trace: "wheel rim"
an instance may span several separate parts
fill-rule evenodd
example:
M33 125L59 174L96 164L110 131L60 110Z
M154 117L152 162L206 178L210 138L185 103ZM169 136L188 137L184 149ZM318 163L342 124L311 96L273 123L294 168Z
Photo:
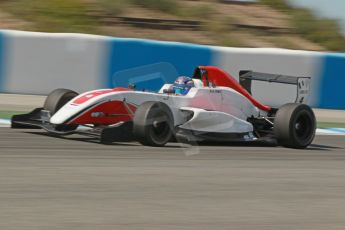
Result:
M308 113L303 113L299 116L298 116L294 125L294 130L298 139L303 140L309 139L312 133L312 129L313 125Z
M141 144L149 146L154 146L161 147L168 143L174 134L173 125L174 125L173 114L168 106L161 102L152 102L148 101L139 106L135 113L133 120L133 133L136 138Z
M169 136L171 131L170 128L170 127L167 121L167 117L164 116L164 118L162 117L159 119L154 119L151 126L151 132L156 140L160 142L162 141L166 141L167 137Z

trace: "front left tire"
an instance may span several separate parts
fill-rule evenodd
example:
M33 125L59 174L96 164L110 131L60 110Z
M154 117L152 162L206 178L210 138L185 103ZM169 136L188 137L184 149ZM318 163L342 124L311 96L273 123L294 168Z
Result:
M44 105L43 109L49 111L51 116L52 116L67 103L78 95L76 92L68 89L64 89L60 88L53 91L48 95L44 103ZM54 128L58 131L73 131L73 130L77 129L78 125L58 125Z

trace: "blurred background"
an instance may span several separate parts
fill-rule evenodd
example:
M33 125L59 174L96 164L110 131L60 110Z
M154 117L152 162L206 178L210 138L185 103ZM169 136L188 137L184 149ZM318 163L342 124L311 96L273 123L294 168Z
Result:
M64 32L85 33L123 37L145 38L168 41L175 41L214 45L238 47L276 47L296 49L323 51L345 51L344 29L345 21L344 11L345 7L345 1L341 0L207 0L0 0L0 29L9 29L48 32Z

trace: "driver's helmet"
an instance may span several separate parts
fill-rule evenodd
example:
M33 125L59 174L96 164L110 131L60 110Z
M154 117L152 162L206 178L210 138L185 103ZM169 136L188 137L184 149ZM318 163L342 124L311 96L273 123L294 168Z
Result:
M173 86L174 93L178 95L184 95L188 94L189 90L193 87L194 87L194 83L191 77L181 76L177 78L174 83Z

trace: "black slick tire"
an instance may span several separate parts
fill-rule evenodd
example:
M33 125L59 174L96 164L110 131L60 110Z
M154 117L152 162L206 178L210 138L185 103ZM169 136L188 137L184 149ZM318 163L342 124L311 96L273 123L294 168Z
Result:
M163 146L170 141L173 136L173 126L174 124L173 115L169 107L165 104L161 102L156 102L151 101L143 103L139 106L134 115L133 124L133 133L137 141L144 145L149 146L154 146L158 147Z
M316 126L316 121L315 116L312 110L308 105L302 104L293 103L289 103L284 105L277 111L274 122L274 133L279 145L290 148L302 149L305 148L311 144L315 136Z
M52 116L68 102L77 96L79 94L71 90L59 88L51 92L45 100L43 109L49 111L51 116ZM71 131L75 130L78 126L79 125L58 125L54 128L58 131Z
M51 115L53 115L62 107L69 101L78 95L79 94L71 90L65 89L60 88L53 91L49 94L44 103L44 110L45 110L49 111Z

